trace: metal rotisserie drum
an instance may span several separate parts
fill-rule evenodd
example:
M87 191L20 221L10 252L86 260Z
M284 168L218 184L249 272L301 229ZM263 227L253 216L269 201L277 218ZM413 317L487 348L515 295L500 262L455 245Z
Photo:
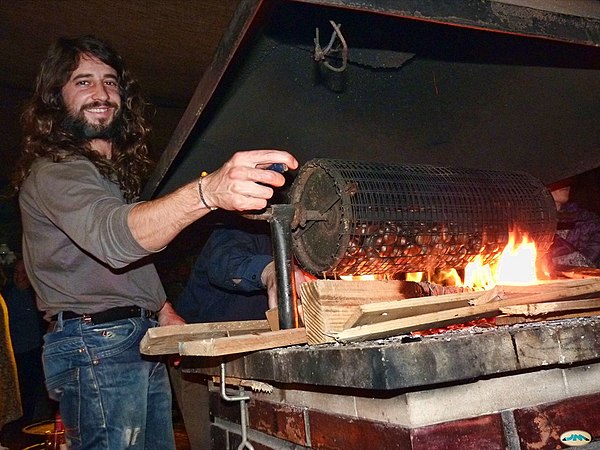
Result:
M556 228L557 214L552 196L541 182L527 173L413 165L327 159L314 159L302 166L291 188L289 201L302 211L320 212L321 219L302 221L292 229L293 252L302 268L314 274L330 276L376 274L391 275L402 272L428 271L440 268L463 268L478 255L482 255L483 263L491 263L497 259L509 240L509 232L514 231L518 240L525 234L536 243L538 252L546 253L552 243Z

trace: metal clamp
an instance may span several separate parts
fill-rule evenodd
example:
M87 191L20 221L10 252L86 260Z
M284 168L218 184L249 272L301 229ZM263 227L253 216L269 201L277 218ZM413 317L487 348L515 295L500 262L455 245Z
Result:
M229 396L226 391L226 385L225 381L226 377L225 368L225 363L220 363L220 394L223 399L227 401L240 401L241 425L241 435L242 441L236 450L241 450L245 448L250 450L254 450L254 448L247 438L248 420L247 404L246 401L250 400L250 395L243 395L244 391L243 387L238 388L241 395L237 396Z

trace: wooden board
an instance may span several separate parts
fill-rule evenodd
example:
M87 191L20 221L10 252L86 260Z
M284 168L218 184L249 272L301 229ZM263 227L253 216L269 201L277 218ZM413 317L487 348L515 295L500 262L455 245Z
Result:
M510 325L538 322L542 321L559 320L600 316L600 309L596 310L590 310L570 312L550 313L542 315L533 316L513 315L503 315L496 317L495 322L497 326Z
M557 273L565 277L570 278L581 278L600 277L600 268L578 267L560 267L559 265Z
M325 286L326 281L322 280L320 286L306 286L313 283L302 284L301 292L308 342L312 344L337 341L353 341L386 337L396 334L432 328L436 328L486 317L492 317L500 314L500 309L507 306L582 298L600 292L600 278L553 281L533 286L518 287L498 286L498 295L469 293L463 294L451 294L413 299L405 299L376 303L366 301L358 302L353 299L349 302L341 300L336 308L331 308L332 298L343 296L345 285ZM352 292L362 292L370 298L383 298L397 296L397 287L392 284L380 283L376 285L363 281L364 286L359 289L353 286ZM324 298L320 299L323 291Z
M176 354L179 353L179 347L180 343L202 339L232 336L266 331L270 330L267 320L252 320L248 321L221 322L179 325L158 327L149 329L140 344L140 349L141 353L149 355Z
M376 323L385 322L396 319L445 310L469 306L471 302L483 296L493 299L498 295L501 295L498 290L494 289L491 291L465 292L456 294L448 294L431 297L422 297L398 301L361 305L357 308L344 325L343 329L347 329L352 327Z
M506 314L531 316L542 315L567 311L575 311L600 309L600 298L591 298L593 299L571 300L556 302L549 302L534 304L529 304L508 306L500 308L501 312Z
M330 342L334 340L325 335L323 331L343 330L346 323L357 310L358 306L366 304L401 300L418 296L419 290L416 283L401 281L354 281L332 280L316 280L316 281L304 283L300 286L299 290L303 308L303 316L309 343Z
M210 357L249 352L293 345L307 344L306 329L304 328L262 332L260 333L218 338L203 339L180 343L179 354L186 356L203 356Z
M559 311L563 316L593 314L600 309L600 277L577 277L570 280L553 281L534 286L517 287L501 286L489 291L476 291L427 297L406 298L415 291L415 283L399 281L354 281L320 280L303 284L300 288L306 328L272 331L266 320L196 324L153 328L148 331L140 346L141 352L148 355L179 354L187 356L217 356L269 349L283 346L341 341L346 342L387 337L401 333L446 326L450 324L461 323L480 318L498 316L502 310L509 311L513 305L527 305L512 311L541 311L549 317L555 317ZM583 312L572 311L586 307ZM533 304L546 303L536 308Z

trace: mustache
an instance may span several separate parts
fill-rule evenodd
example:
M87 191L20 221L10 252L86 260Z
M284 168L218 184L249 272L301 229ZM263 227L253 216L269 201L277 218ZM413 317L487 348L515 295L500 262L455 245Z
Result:
M111 107L115 109L118 109L118 105L114 102L110 101L106 100L108 101L94 101L86 104L81 107L81 111L83 111L89 109L97 108L102 107Z

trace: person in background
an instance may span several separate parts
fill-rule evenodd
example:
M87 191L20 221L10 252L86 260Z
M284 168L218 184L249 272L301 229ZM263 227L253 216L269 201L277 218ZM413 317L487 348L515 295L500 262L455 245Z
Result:
M265 312L269 309L277 306L277 283L274 265L272 243L268 230L256 226L240 228L227 227L218 228L211 233L197 258L191 274L183 291L174 303L177 313L189 323L253 320L265 319ZM171 377L178 404L183 416L192 450L198 450L210 448L209 394L206 379L195 374L182 373L180 367L170 367ZM296 267L294 271L296 286L308 280L309 276Z
M23 413L20 423L27 426L35 417L36 405L42 405L41 399L44 394L43 385L42 349L43 337L48 324L44 321L40 312L36 306L36 297L26 272L24 263L22 259L18 259L14 266L13 281L7 285L3 293L8 310L10 334L17 367Z
M1 436L4 437L4 426L9 423L13 422L22 416L22 410L19 389L16 365L10 337L8 312L3 298L0 294L0 426ZM8 450L8 447L4 447L0 442L0 450Z
M550 190L555 202L559 217L558 227L553 244L550 250L552 261L555 266L574 266L600 268L600 217L587 209L580 207L577 203L570 201L574 180L568 179L550 186Z
M171 388L165 363L141 356L138 346L149 327L184 323L171 307L150 257L171 242L184 228L218 208L237 211L262 209L274 192L272 186L281 186L286 180L281 174L258 167L279 162L294 170L298 164L292 154L276 150L256 150L236 153L216 171L192 181L165 196L144 202L139 200L140 190L151 169L146 140L150 128L143 117L146 104L131 73L127 70L120 55L106 42L92 35L75 38L60 38L53 44L41 66L33 95L22 115L24 147L14 180L19 199L23 228L23 254L27 272L38 297L38 307L53 321L44 339L43 361L47 388L51 398L58 401L69 449L174 449Z

